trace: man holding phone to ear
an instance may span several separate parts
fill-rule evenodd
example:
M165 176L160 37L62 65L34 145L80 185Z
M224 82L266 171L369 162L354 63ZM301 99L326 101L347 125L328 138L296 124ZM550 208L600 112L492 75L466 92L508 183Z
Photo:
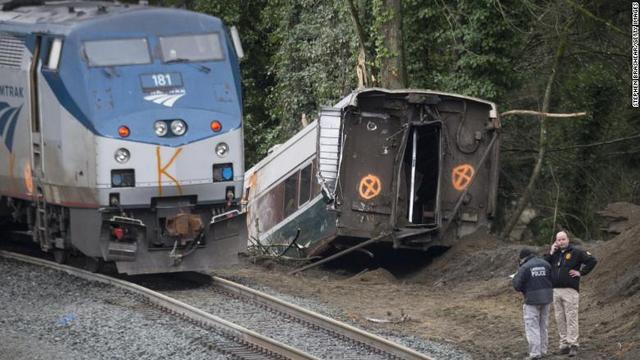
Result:
M544 256L551 266L551 276L553 287L553 300L556 322L560 339L560 354L567 354L572 357L577 355L579 330L578 324L579 292L580 278L593 270L597 263L596 259L590 252L579 249L570 244L568 235L565 231L561 231L556 234L555 240L551 247L549 254Z

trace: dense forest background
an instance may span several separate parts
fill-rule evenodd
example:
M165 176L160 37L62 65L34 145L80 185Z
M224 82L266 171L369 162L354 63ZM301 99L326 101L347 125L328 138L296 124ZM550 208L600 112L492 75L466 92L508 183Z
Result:
M270 147L285 140L302 127L303 119L312 120L320 106L331 105L360 85L368 86L426 88L479 97L496 102L501 112L513 109L524 109L558 113L588 112L586 116L559 118L524 115L504 116L501 149L500 201L504 212L499 220L499 228L511 227L510 221L526 188L530 190L521 207L535 214L528 228L537 242L548 242L555 228L565 227L584 240L601 238L595 212L611 201L638 201L640 190L640 111L631 107L631 3L624 1L589 0L525 1L517 0L247 0L228 1L208 0L164 0L154 5L181 6L220 17L228 26L235 25L240 31L246 56L242 64L246 153L246 167L251 166L264 156Z

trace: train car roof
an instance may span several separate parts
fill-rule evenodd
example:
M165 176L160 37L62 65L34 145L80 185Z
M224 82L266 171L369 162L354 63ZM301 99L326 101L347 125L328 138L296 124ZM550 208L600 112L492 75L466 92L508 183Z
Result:
M263 158L257 163L253 166L245 171L245 178L269 164L272 160L276 158L282 154L288 149L303 138L307 133L316 129L318 120L315 120L309 124L295 134L284 142L276 145L270 149L268 155ZM299 164L295 164L296 166Z
M497 108L495 103L485 100L453 93L421 89L403 89L393 90L381 88L365 88L363 89L355 90L350 94L345 97L332 107L341 109L348 106L357 106L358 96L364 94L380 93L391 94L411 94L409 93L417 94L438 95L454 97L466 99L486 104L491 107L490 116L492 118L497 118Z
M123 4L115 2L97 1L51 1L47 2L39 0L0 0L2 7L0 14L0 31L17 32L23 33L30 32L38 32L58 34L67 34L72 31L74 27L94 21L100 21L106 18L127 13L134 13L142 10L151 11L172 11L189 12L185 10L153 7L131 4Z

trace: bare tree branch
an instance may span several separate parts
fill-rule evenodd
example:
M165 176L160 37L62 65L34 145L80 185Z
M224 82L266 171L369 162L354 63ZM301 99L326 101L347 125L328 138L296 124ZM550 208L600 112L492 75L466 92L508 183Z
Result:
M551 149L547 151L554 152L572 149L592 147L606 145L621 142L640 138L640 134L636 134L628 137L619 138L605 141L587 144L583 144Z
M556 230L557 219L558 211L558 207L560 192L560 185L555 175L553 170L553 166L549 165L550 172L554 182L556 189L555 199L554 204L554 211L552 229L552 235L551 242L553 242L553 237Z
M565 147L553 148L547 150L547 153L555 152L573 149L593 147L612 144L636 139L640 139L640 133L627 137L617 138L594 143L573 145ZM502 148L500 152L522 152L533 153L539 151L535 149L519 148Z
M513 115L535 115L543 117L564 118L575 117L586 116L587 114L586 112L572 113L554 113L542 112L530 110L510 110L500 114L501 117Z

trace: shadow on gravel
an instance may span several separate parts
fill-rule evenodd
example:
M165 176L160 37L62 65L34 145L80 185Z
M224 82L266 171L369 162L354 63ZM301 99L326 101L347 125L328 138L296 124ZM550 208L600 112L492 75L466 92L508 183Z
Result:
M159 274L137 275L132 276L124 275L117 275L118 278L146 287L155 291L178 291L196 289L209 286L213 283L211 276L205 274L194 272L181 272L179 273L165 273Z

